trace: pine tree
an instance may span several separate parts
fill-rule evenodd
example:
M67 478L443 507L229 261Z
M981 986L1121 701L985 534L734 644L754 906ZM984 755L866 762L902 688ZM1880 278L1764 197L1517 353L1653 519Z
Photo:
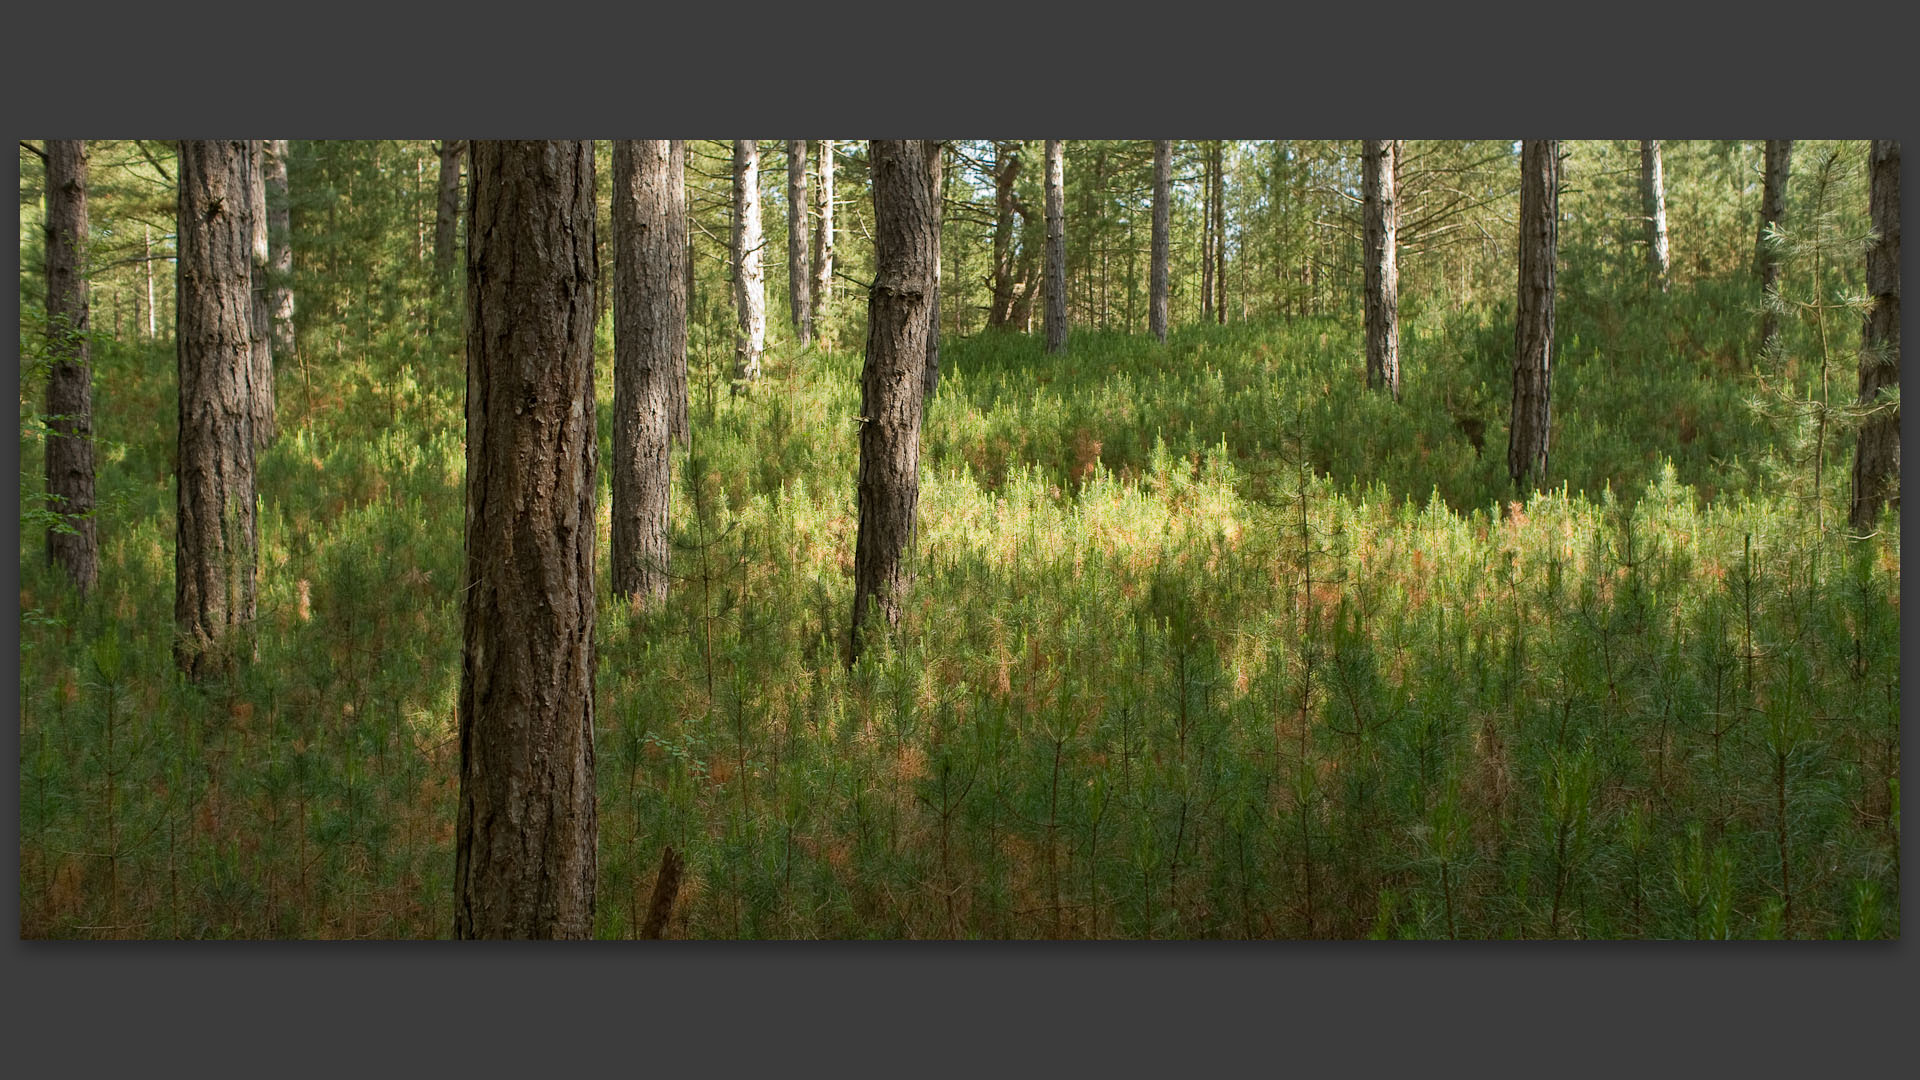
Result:
M1867 286L1873 305L1862 331L1858 404L1865 414L1857 445L1853 470L1850 524L1861 533L1872 529L1884 502L1899 503L1900 439L1898 398L1900 353L1900 148L1897 140L1873 140L1870 151L1871 215L1875 237L1867 256Z
M76 140L46 141L46 240L48 381L47 392L46 492L57 522L47 533L48 563L64 569L82 595L96 587L99 571L99 555L94 515L95 481L88 269L88 160L86 143Z

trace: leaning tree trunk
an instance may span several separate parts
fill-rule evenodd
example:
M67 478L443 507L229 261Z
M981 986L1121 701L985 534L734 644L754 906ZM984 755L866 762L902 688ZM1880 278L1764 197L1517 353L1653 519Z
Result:
M1063 353L1066 348L1068 336L1064 225L1063 157L1061 140L1046 140L1046 292L1045 322L1046 348L1048 353Z
M1647 223L1649 271L1663 293L1668 289L1670 264L1660 140L1642 140L1640 144L1642 168L1641 174L1643 207Z
M1781 268L1777 250L1767 239L1769 228L1785 218L1792 140L1768 140L1765 145L1764 162L1764 184L1755 258L1756 272L1762 286L1762 308L1761 349L1763 354L1770 350L1777 336L1779 321L1771 299L1777 290Z
M1510 475L1518 488L1541 484L1546 476L1551 425L1550 396L1557 232L1558 140L1525 140L1522 149L1521 217L1518 250L1519 261L1513 389L1508 456Z
M450 286L454 279L457 262L457 231L461 190L461 163L466 144L465 140L447 140L434 147L439 160L438 185L435 224L434 261L437 277L443 286Z
M270 281L271 269L264 165L265 143L253 139L250 143L253 165L247 205L250 231L251 331L251 375L253 399L252 437L256 450L263 449L272 443L277 433L275 410L275 387L270 318Z
M687 335L687 302L683 261L686 256L683 140L615 141L613 148L614 311L615 333L612 488L611 585L616 596L650 602L665 601L669 584L669 446L675 369L684 370Z
M826 338L826 324L832 287L833 265L833 222L834 140L818 140L815 182L816 225L812 237L812 269L814 277L810 294L810 329L815 338Z
M996 139L992 174L995 185L995 222L993 236L993 269L987 325L990 329L1006 329L1011 327L1016 288L1016 270L1014 266L1016 182L1021 165L1018 143Z
M788 222L788 267L790 320L800 346L804 348L811 342L811 267L808 260L807 140L786 140L786 151L788 171L787 196Z
M1872 529L1885 502L1899 503L1900 450L1899 409L1878 402L1882 389L1898 392L1900 352L1900 149L1897 140L1873 140L1870 152L1870 212L1876 237L1867 255L1867 286L1874 303L1864 327L1860 364L1859 401L1862 408L1872 408L1859 434L1853 471L1850 523L1858 532Z
M593 930L596 869L596 812L594 771L595 439L593 336L595 297L595 191L592 143L584 141L524 142L475 141L471 145L467 267L467 503L464 577L464 649L459 703L460 789L456 842L454 934L459 938L587 938Z
M1170 233L1171 140L1155 140L1154 157L1150 289L1150 330L1157 340L1164 344L1167 340L1170 309L1169 259Z
M285 363L294 355L295 341L289 189L287 168L288 140L266 140L262 164L266 193L269 258L268 300L271 355Z
M930 401L937 389L940 367L940 335L941 233L944 212L943 141L927 140L925 152L933 201L933 231L932 282L929 307L923 398Z
M47 532L48 564L64 569L83 596L96 587L98 576L97 536L94 517L95 475L93 449L87 265L88 223L88 164L85 142L46 140L46 235L48 384L47 393L46 489L51 509L61 523Z
M252 331L252 226L248 212L254 181L254 152L248 140L182 141L178 173L176 354L179 384L175 594L176 662L191 681L233 669L238 650L234 638L250 629L256 610L257 549Z
M733 228L732 232L735 298L739 329L737 337L733 389L736 393L758 378L766 330L758 167L758 146L755 140L735 140L733 151Z
M1213 231L1214 239L1213 254L1215 262L1213 274L1214 286L1214 309L1216 321L1221 325L1226 324L1226 217L1224 203L1224 166L1221 141L1216 140L1212 142L1211 152L1213 165L1212 174L1214 187L1213 204L1215 218Z
M917 508L919 443L926 336L933 279L935 196L926 159L927 143L920 140L874 140L870 144L874 214L876 277L869 299L869 332L863 370L854 601L848 663L856 662L862 649L862 626L875 610L889 629L898 626L902 601L909 579L906 557L914 538Z
M1398 327L1397 230L1398 223L1397 176L1398 140L1365 140L1363 146L1364 172L1363 184L1366 252L1365 279L1365 322L1367 346L1367 383L1370 388L1385 388L1396 402L1401 397Z
M1016 194L1014 201L1015 212L1020 220L1021 252L1016 278L1016 293L1009 315L1008 325L1024 332L1031 332L1033 304L1039 293L1039 257L1044 248L1044 221L1036 228L1030 206Z

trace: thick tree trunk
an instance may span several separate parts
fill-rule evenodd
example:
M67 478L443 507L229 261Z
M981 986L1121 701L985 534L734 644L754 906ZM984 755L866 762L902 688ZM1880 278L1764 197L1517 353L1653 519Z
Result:
M1763 354L1771 347L1778 330L1778 317L1768 297L1777 290L1781 267L1777 254L1767 239L1768 228L1782 220L1785 213L1792 144L1792 140L1766 140L1764 156L1764 186L1756 246L1755 264L1762 291L1761 349Z
M832 289L833 263L833 216L834 140L819 140L817 145L816 182L814 188L816 223L812 237L812 269L814 278L810 294L810 326L812 335L817 338L826 337L826 321Z
M1061 140L1046 140L1046 241L1045 322L1046 348L1049 353L1062 353L1066 350L1068 335L1064 225L1064 189L1063 144Z
M766 329L757 141L735 139L733 154L733 227L732 231L735 299L739 328L737 336L733 391L737 393L759 376Z
M439 162L434 251L436 274L443 285L452 285L457 267L457 230L460 205L462 159L466 145L465 140L445 140L435 147Z
M1040 291L1040 255L1044 248L1044 218L1037 229L1030 206L1016 195L1014 201L1015 211L1021 222L1021 253L1016 277L1015 294L1008 325L1024 332L1031 332L1033 304Z
M1224 170L1222 143L1216 139L1211 146L1213 182L1214 186L1213 203L1215 218L1214 227L1214 308L1216 321L1223 326L1226 322L1226 217L1224 205Z
M1170 227L1171 140L1155 140L1154 145L1154 158L1150 290L1150 330L1158 341L1165 344L1169 328L1170 298L1169 265Z
M944 214L944 181L943 168L944 142L937 140L927 140L925 153L933 202L933 235L932 280L928 317L928 332L924 376L924 400L931 400L937 388L940 369L940 336L941 232Z
M88 221L88 162L84 141L46 140L46 256L49 371L46 404L48 431L45 460L46 488L51 511L59 515L65 529L49 529L46 543L49 564L65 570L82 596L91 591L98 581L97 533L93 513L95 494L89 330L90 320L87 271Z
M1508 456L1510 474L1517 487L1540 486L1547 473L1551 424L1550 397L1557 233L1558 140L1525 140L1522 145L1521 210L1513 388Z
M614 315L615 333L612 488L611 585L616 596L657 603L666 599L669 585L669 446L675 368L684 370L687 335L685 256L684 141L616 141L613 146Z
M1022 163L1018 143L996 139L993 172L996 210L993 244L992 290L987 320L989 329L1006 329L1012 326L1017 283L1014 256L1016 244L1015 228L1016 182Z
M811 267L809 263L807 181L807 140L786 140L786 151L788 174L787 192L788 226L788 264L790 320L800 346L804 347L811 343Z
M1867 286L1874 303L1864 327L1860 363L1859 404L1864 408L1873 407L1882 389L1898 390L1900 354L1900 146L1896 140L1872 140L1870 154L1870 212L1876 237L1867 254ZM1868 416L1859 434L1853 471L1850 523L1859 533L1873 529L1884 502L1899 506L1900 456L1899 409L1884 407Z
M234 637L249 632L256 610L257 547L252 330L252 226L248 209L254 184L254 152L249 140L182 141L178 173L176 353L179 385L175 595L176 663L193 682L233 668L238 653Z
M876 276L869 298L869 329L862 380L855 585L848 663L857 660L862 648L862 626L873 609L890 629L898 626L901 602L910 579L905 559L913 542L917 512L919 444L926 337L933 279L935 197L926 160L927 144L919 140L875 140L870 143L874 213Z
M1366 251L1365 280L1365 322L1367 345L1367 386L1386 389L1397 402L1401 396L1398 327L1397 236L1398 216L1397 185L1399 146L1398 140L1366 140L1363 144L1364 173L1363 182Z
M253 167L247 207L250 233L251 331L251 377L253 397L252 437L256 450L263 449L272 443L277 433L274 368L271 345L270 294L271 268L265 178L264 173L265 143L253 139L250 143Z
M294 356L295 341L289 189L287 168L288 140L266 140L262 161L266 194L269 258L268 301L271 355L284 363Z
M1641 140L1641 170L1643 207L1647 223L1649 270L1663 293L1668 289L1670 267L1661 147L1660 140Z
M471 143L467 265L467 512L464 581L464 650L458 715L461 757L456 843L454 934L459 938L587 938L593 931L596 866L596 813L594 772L595 456L593 317L595 298L595 183L590 141Z

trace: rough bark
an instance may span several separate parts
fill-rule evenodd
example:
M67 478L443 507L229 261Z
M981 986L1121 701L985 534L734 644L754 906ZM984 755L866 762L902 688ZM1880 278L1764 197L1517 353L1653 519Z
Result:
M815 198L816 222L812 237L812 268L814 279L810 295L810 332L817 338L826 338L826 321L832 289L834 228L833 223L834 140L819 140L817 148Z
M943 167L944 143L938 140L927 140L925 153L933 202L933 235L932 282L929 307L923 398L930 401L937 389L940 367L940 336L941 234L944 212L944 184Z
M272 443L277 433L275 410L275 387L270 318L270 284L271 268L265 179L264 175L265 143L260 140L250 140L253 167L247 205L250 234L250 268L251 380L253 396L252 438L257 451Z
M1872 140L1870 152L1870 212L1876 237L1867 254L1867 286L1874 303L1864 327L1860 362L1859 403L1862 408L1873 407L1882 389L1898 390L1900 354L1900 148L1897 140ZM1899 506L1900 442L1899 409L1883 407L1867 417L1859 435L1853 469L1850 523L1859 533L1872 529L1885 502Z
M1397 402L1401 396L1398 327L1397 235L1398 223L1397 185L1399 145L1398 140L1366 140L1363 144L1363 192L1366 252L1365 277L1365 323L1367 346L1367 383L1370 388L1386 389Z
M869 330L863 367L855 579L849 664L861 654L863 624L875 610L889 629L898 626L901 602L909 581L906 557L915 533L924 360L933 275L935 197L926 160L927 144L919 140L875 140L870 143L873 194L876 278L869 297Z
M269 256L268 299L271 355L283 363L293 357L295 347L294 306L288 173L288 140L265 140L262 162L266 198Z
M733 151L733 224L732 235L735 301L738 324L733 389L736 393L759 376L766 328L757 142L753 140L735 140Z
M434 263L438 277L443 284L449 285L453 282L457 265L457 229L460 206L462 158L466 147L466 140L446 140L435 147L439 162L434 248Z
M178 174L176 355L179 387L175 589L176 661L188 678L198 682L218 672L231 672L240 650L236 638L248 632L256 613L257 537L252 372L252 225L248 211L254 185L254 152L248 140L182 141Z
M786 140L786 151L788 175L787 190L788 230L788 267L790 320L800 346L804 347L811 343L811 267L809 261L807 183L807 140Z
M1063 144L1061 140L1046 140L1046 241L1045 320L1046 348L1049 353L1060 353L1066 350L1068 336L1064 225Z
M83 141L46 140L46 239L48 384L46 402L48 433L45 458L46 488L50 509L59 516L64 528L49 528L47 539L48 564L63 569L83 596L98 583L97 531L92 513L95 499L87 265L88 226L88 159Z
M1012 327L1017 285L1014 252L1016 245L1014 227L1017 198L1016 183L1023 162L1017 142L996 139L993 171L996 215L993 236L992 290L987 319L989 329L1006 329Z
M1517 288L1516 337L1508 459L1510 475L1518 487L1539 486L1546 476L1551 425L1550 397L1557 231L1558 140L1524 140L1522 146L1521 175L1521 216L1518 246L1519 267Z
M1214 235L1213 255L1215 263L1213 272L1214 288L1214 310L1216 321L1223 326L1226 322L1226 220L1224 204L1224 176L1222 142L1216 139L1211 145L1213 185Z
M1023 332L1030 332L1032 327L1032 311L1035 300L1039 294L1039 263L1041 253L1044 249L1044 218L1037 229L1031 207L1016 195L1014 199L1015 211L1021 222L1021 252L1015 285L1016 293L1009 317L1009 326L1016 327Z
M614 316L615 347L612 461L612 590L617 596L664 602L669 588L669 446L675 369L684 370L687 336L687 301L683 261L686 256L683 140L616 141L613 146Z
M1154 140L1154 163L1149 318L1151 332L1160 343L1166 343L1169 326L1170 298L1169 265L1170 227L1171 140Z
M1767 239L1768 228L1784 219L1792 144L1792 140L1768 140L1765 145L1764 160L1764 186L1756 246L1755 264L1762 291L1761 349L1764 354L1771 346L1778 332L1778 317L1767 298L1777 290L1781 267L1777 254Z
M455 936L459 938L586 938L592 933L596 876L596 815L593 744L595 476L593 317L595 301L595 192L592 144L587 142L476 142L471 143L467 268L467 514L464 576L464 648L459 706L460 794L456 833Z
M1668 290L1670 265L1660 140L1642 140L1640 144L1642 169L1641 173L1643 206L1647 224L1649 270L1662 292Z

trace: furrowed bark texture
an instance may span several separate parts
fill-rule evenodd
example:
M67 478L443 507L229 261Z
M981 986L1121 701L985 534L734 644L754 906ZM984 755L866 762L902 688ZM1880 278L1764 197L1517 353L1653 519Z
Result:
M46 256L49 371L46 404L48 432L45 461L46 488L51 508L72 531L49 529L47 539L48 564L64 569L82 595L92 591L98 580L97 532L92 514L95 498L91 389L89 295L87 277L88 210L87 205L88 165L84 141L46 140Z
M687 334L684 142L679 140L616 141L613 146L614 313L615 329L612 489L612 588L617 596L664 602L669 591L669 446L675 370L684 371Z
M288 140L266 140L262 163L266 192L269 256L268 304L272 355L285 362L294 356L295 338L289 191L287 170Z
M176 661L188 678L198 682L219 671L231 671L236 657L235 635L245 634L254 618L257 564L252 371L252 228L248 211L253 185L254 153L248 140L182 141L178 174L176 358L179 384L175 594Z
M753 140L735 140L733 155L733 200L734 218L732 231L736 311L739 325L736 341L735 392L758 378L766 328L757 142Z
M937 388L940 369L940 337L941 231L943 224L944 199L943 168L944 142L937 140L927 140L925 152L933 201L933 235L932 280L929 308L923 398L930 401Z
M993 265L992 292L987 321L988 328L1005 329L1012 326L1016 287L1016 272L1014 264L1016 190L1015 186L1022 163L1018 144L1010 141L995 141L995 161L993 170L996 214L993 238Z
M1642 194L1644 213L1647 220L1649 269L1663 293L1668 289L1670 264L1660 140L1642 140L1640 144L1642 168Z
M456 938L586 938L593 929L596 857L593 721L595 426L592 346L596 267L593 153L591 142L474 142L470 146L468 269L467 513L464 588L464 647L459 708L461 763L455 877Z
M1397 180L1398 140L1368 140L1363 143L1364 174L1363 183L1366 252L1365 279L1365 322L1367 346L1367 386L1386 389L1397 402L1401 398L1398 328L1397 234L1398 221Z
M1894 140L1872 140L1870 152L1870 211L1876 238L1867 255L1867 285L1874 304L1864 327L1860 364L1859 403L1863 408L1872 405L1882 389L1898 389L1900 354L1900 145ZM1899 505L1900 455L1899 410L1893 409L1869 415L1861 430L1854 461L1850 523L1859 532L1872 529L1884 503Z
M1508 457L1510 475L1518 486L1539 486L1546 476L1551 425L1550 397L1557 231L1558 140L1524 140L1522 148L1521 211L1513 389Z
M919 439L922 410L922 382L935 249L933 198L925 142L918 140L874 140L870 145L873 183L876 279L869 298L869 332L863 369L855 581L849 662L856 661L862 648L861 625L874 607L890 629L898 625L901 599L909 582L905 558L913 540L917 511Z
M1065 351L1068 337L1064 228L1063 145L1062 140L1046 140L1046 271L1044 321L1047 352L1060 353Z
M811 342L811 267L809 263L807 183L807 140L787 140L788 266L790 319L800 346L805 347Z
M814 190L817 223L812 236L812 268L814 279L810 295L810 332L817 337L825 337L828 308L832 287L833 245L833 218L834 140L818 140L815 183Z
M1154 159L1149 320L1151 334L1164 345L1167 339L1170 309L1169 275L1170 223L1171 140L1155 140L1154 145Z
M253 390L252 437L257 452L271 444L277 433L273 355L271 347L270 286L271 267L265 174L265 141L251 140L250 144L254 167L249 191L248 210L250 232L251 326L251 375Z
M436 147L439 163L434 246L435 271L443 283L452 283L457 267L457 229L460 206L462 158L466 147L466 140L445 140Z
M1762 311L1761 346L1763 353L1769 348L1778 331L1778 315L1772 309L1767 297L1777 290L1781 268L1777 253L1766 237L1769 226L1784 219L1791 158L1792 140L1768 140L1765 145L1764 160L1764 186L1756 246L1755 266L1762 288Z

